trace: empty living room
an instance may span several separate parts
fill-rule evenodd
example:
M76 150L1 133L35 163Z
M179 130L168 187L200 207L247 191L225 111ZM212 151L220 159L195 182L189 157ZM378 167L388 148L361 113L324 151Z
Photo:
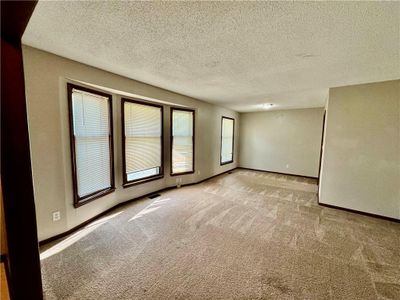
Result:
M325 1L1 1L1 299L25 300L154 299L314 299L377 300L400 299L400 2Z

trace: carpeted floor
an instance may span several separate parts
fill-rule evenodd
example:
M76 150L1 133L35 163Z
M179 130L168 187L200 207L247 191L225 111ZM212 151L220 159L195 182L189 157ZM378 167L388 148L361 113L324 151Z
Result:
M43 280L46 299L255 299L400 299L400 224L334 209L318 206L316 197L317 187L316 180L239 169L230 174L223 175L197 185L171 190L154 199L144 199L124 206L65 239L41 249Z

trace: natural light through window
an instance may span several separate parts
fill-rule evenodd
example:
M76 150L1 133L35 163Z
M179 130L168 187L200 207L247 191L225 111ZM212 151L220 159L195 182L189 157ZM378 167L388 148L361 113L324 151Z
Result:
M124 183L128 184L136 181L140 181L153 178L162 175L162 131L163 107L158 105L138 102L131 100L123 99L124 121Z
M233 162L233 158L234 136L234 119L226 117L222 117L221 140L221 164L225 164Z
M75 203L77 204L92 198L113 189L113 173L111 115L111 96L75 86L68 84L71 114L71 137L75 194Z
M194 110L177 109L173 108L171 113L172 119L172 134L171 138L172 140L172 174L179 174L190 173L194 172Z

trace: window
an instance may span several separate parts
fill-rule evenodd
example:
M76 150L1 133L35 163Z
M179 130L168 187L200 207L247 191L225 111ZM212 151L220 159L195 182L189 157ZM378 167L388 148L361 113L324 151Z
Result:
M194 110L183 109L179 108L171 108L171 175L178 175L194 173Z
M231 163L233 162L234 140L234 119L232 118L226 117L222 117L221 132L221 159L220 163L221 165Z
M113 152L112 117L112 98L110 95L71 84L67 85L70 115L70 127L71 149L74 196L74 206L77 207L90 201L105 195L115 190L114 179Z
M124 186L129 186L135 184L142 183L151 180L158 179L163 177L163 107L159 105L141 102L134 100L123 99L122 104L123 154L123 180Z

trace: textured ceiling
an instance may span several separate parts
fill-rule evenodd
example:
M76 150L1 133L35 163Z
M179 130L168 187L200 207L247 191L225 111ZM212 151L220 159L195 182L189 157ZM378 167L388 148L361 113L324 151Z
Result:
M329 86L330 87L400 78L400 34L399 30L400 2L180 2L47 2L39 1L23 37L23 43L41 49L121 75L193 97L241 111L260 110L261 103L274 103L276 109L324 106Z

